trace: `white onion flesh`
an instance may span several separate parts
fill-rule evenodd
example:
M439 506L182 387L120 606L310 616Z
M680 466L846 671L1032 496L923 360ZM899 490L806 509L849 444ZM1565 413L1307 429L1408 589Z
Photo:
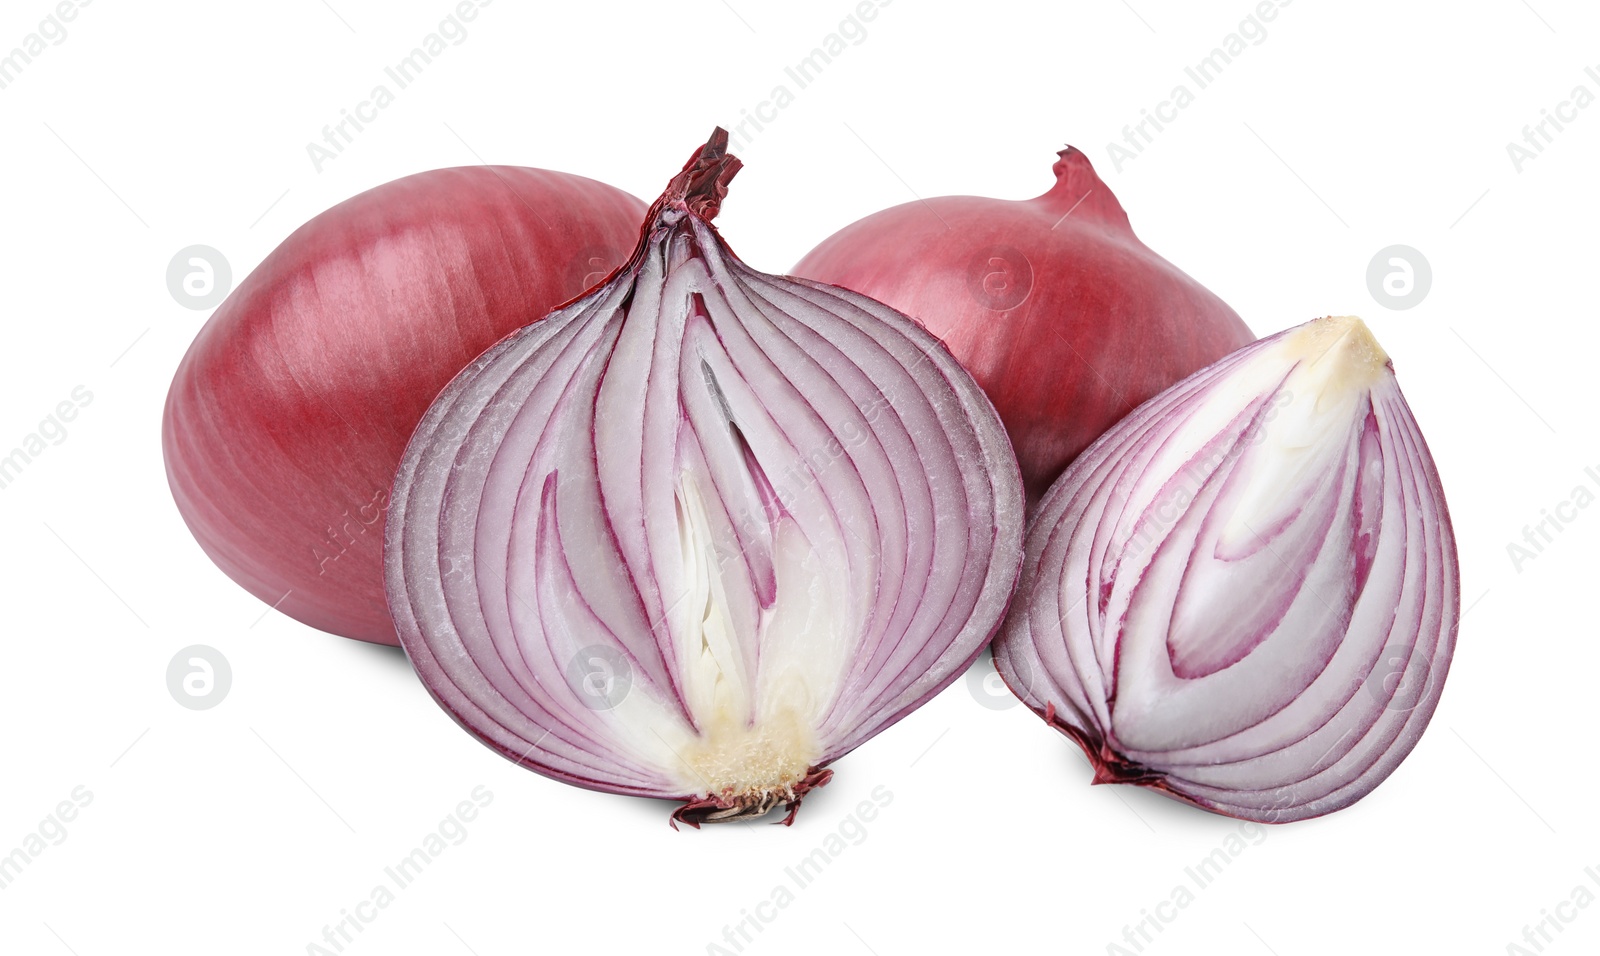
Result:
M677 817L691 823L759 815L826 781L826 766L899 719L960 675L1000 624L1020 566L1023 498L1017 466L999 419L978 387L931 335L889 307L845 290L754 272L732 256L710 223L738 161L725 153L725 135L707 144L653 208L635 258L596 291L494 345L441 393L414 434L396 478L386 535L388 594L401 641L433 695L457 720L495 750L544 774L593 790L686 800Z
M1415 746L1438 702L1455 643L1460 593L1454 540L1437 471L1386 357L1359 319L1330 316L1246 346L1141 405L1088 449L1049 491L1030 522L1023 574L1014 608L994 648L997 670L1024 702L1086 750L1100 782L1138 783L1224 814L1269 823L1309 818L1348 806L1382 782Z

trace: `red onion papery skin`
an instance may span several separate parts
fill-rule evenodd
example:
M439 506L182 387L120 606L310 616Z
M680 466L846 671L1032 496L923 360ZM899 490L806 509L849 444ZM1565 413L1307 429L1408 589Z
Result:
M1358 319L1329 317L1288 330L1244 348L1151 399L1106 433L1068 468L1031 517L1023 575L1010 616L993 649L997 671L1025 704L1086 751L1099 783L1133 783L1225 815L1261 822L1304 820L1347 807L1381 784L1415 746L1439 702L1454 649L1459 608L1459 574L1453 530L1436 468L1385 355Z
M974 381L933 337L903 315L854 292L755 272L734 257L711 224L738 164L720 128L654 204L631 262L599 289L499 343L451 382L420 423L397 473L386 535L389 597L401 641L427 688L461 726L506 758L557 780L598 791L684 801L673 820L691 824L751 818L786 805L789 823L804 794L830 779L828 765L919 706L962 673L1000 625L1020 565L1024 507L1020 478L999 418Z
M366 191L316 216L286 239L232 292L202 329L175 374L164 413L163 444L169 483L180 512L207 555L230 577L254 595L297 620L335 634L381 644L398 644L385 602L382 566L382 523L395 466L415 425L441 387L489 345L597 283L631 252L645 205L619 189L583 177L532 168L483 166L443 169L412 175Z
M1231 307L1143 244L1133 233L1126 213L1082 152L1068 146L1053 167L1056 185L1035 200L1015 201L966 196L932 198L882 210L844 228L822 242L795 266L793 274L859 291L916 318L945 342L992 399L1013 441L1030 501L1036 501L1074 456L1131 409L1183 377L1253 340L1253 335Z

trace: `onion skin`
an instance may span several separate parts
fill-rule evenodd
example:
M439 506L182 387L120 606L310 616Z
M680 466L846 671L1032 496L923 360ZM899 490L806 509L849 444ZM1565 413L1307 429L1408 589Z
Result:
M978 386L938 341L908 317L852 291L757 272L736 259L711 222L739 165L720 128L656 201L629 264L591 293L494 345L450 382L421 421L397 471L386 535L389 600L404 647L425 687L464 729L517 765L570 784L603 792L681 801L673 825L752 819L784 806L791 822L802 798L833 775L828 765L905 716L963 673L998 629L1018 577L1025 496L1003 424Z
M900 205L868 216L825 239L794 267L793 274L859 291L918 319L947 345L991 397L1013 441L1030 501L1036 501L1073 458L1132 408L1184 377L1255 338L1230 306L1143 244L1133 233L1127 215L1081 151L1068 146L1053 167L1057 183L1033 200L1013 201L966 196L934 198Z
M413 429L440 388L489 345L600 281L630 254L646 206L621 190L582 177L531 168L478 166L436 170L402 178L360 194L320 214L288 237L232 292L202 329L176 371L163 416L163 445L169 484L181 514L208 557L245 589L292 618L334 634L381 644L398 644L383 593L382 525L394 470Z
M1385 355L1358 318L1328 317L1288 330L1240 350L1155 397L1112 428L1070 466L1031 518L1022 580L1011 613L993 647L996 669L1023 703L1085 750L1099 783L1132 783L1237 819L1274 823L1310 818L1348 807L1380 785L1415 747L1439 702L1455 646L1459 607L1459 570L1453 531L1437 470Z

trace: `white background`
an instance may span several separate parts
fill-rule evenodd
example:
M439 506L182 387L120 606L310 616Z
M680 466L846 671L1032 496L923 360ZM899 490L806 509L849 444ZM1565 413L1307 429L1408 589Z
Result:
M399 653L328 636L270 612L215 569L188 535L167 492L159 446L160 411L171 373L208 314L176 303L164 280L173 253L197 242L222 250L239 280L299 223L356 192L416 170L489 161L579 171L650 199L716 123L736 123L854 8L849 0L798 5L736 0L531 5L499 0L336 160L317 173L305 150L450 12L451 0L120 4L99 0L0 94L0 449L10 450L80 384L94 400L0 497L5 690L0 691L0 855L11 851L80 784L94 800L0 897L0 938L17 954L304 953L480 784L494 800L447 851L345 950L350 953L706 952L878 786L894 801L744 949L746 953L1103 952L1239 825L1138 790L1088 786L1088 768L1067 742L1021 708L984 707L966 679L841 762L792 827L736 826L674 833L664 804L579 791L519 769L474 742L433 705ZM1043 192L1063 141L1087 151L1148 244L1223 296L1261 335L1327 312L1363 314L1387 349L1433 448L1456 517L1466 612L1448 688L1428 734L1399 772L1362 803L1331 817L1266 830L1144 950L1176 954L1502 953L1600 867L1594 792L1595 561L1600 509L1585 511L1537 558L1515 568L1506 547L1600 468L1593 371L1600 104L1588 107L1518 172L1505 147L1582 84L1600 94L1600 11L1574 0L1419 3L1296 1L1133 161L1116 170L1106 151L1254 8L1250 0L931 3L898 0L749 146L720 225L752 266L782 272L831 231L888 204L959 192L1020 199ZM1368 260L1395 242L1416 247L1432 262L1432 291L1412 310L1385 310L1367 289ZM198 642L232 662L232 693L207 712L178 707L165 686L169 658ZM0 52L35 30L51 0L8 0L0 11ZM1579 911L1547 953L1593 953L1600 943L1600 905Z

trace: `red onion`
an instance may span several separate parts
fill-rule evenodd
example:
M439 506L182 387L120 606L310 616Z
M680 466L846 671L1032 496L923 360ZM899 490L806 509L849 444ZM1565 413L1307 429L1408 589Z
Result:
M449 384L420 423L397 472L386 536L389 598L403 644L430 692L464 727L501 754L550 777L595 790L685 801L673 818L690 823L753 817L784 804L791 820L803 795L832 776L827 766L905 715L958 677L991 637L1006 609L1021 558L1024 495L1002 424L976 383L932 336L893 309L853 292L753 272L733 255L710 224L738 167L720 128L653 206L632 260L598 290L498 343Z
M603 279L632 249L645 205L628 194L581 176L517 167L468 167L420 173L367 191L317 216L285 240L224 302L201 331L176 373L167 401L163 439L169 481L180 512L206 553L237 583L293 618L335 634L386 644L398 643L384 600L381 533L393 473L412 430L438 391L487 346Z
M1243 348L1146 402L1079 457L1046 495L1030 524L1025 565L1015 607L994 647L997 670L1022 701L1082 747L1096 768L1095 783L1134 783L1227 815L1266 823L1305 819L1349 806L1382 782L1415 746L1437 705L1453 650L1459 609L1458 572L1453 532L1436 469L1385 355L1358 318L1321 318Z
M1224 302L1136 239L1121 205L1081 152L1068 146L1055 165L1056 185L1035 200L1011 201L964 196L912 202L870 215L823 241L794 267L795 274L862 292L918 319L947 345L991 397L1012 438L1030 500L1036 500L1077 454L1132 408L1183 377L1253 340L1248 328Z

